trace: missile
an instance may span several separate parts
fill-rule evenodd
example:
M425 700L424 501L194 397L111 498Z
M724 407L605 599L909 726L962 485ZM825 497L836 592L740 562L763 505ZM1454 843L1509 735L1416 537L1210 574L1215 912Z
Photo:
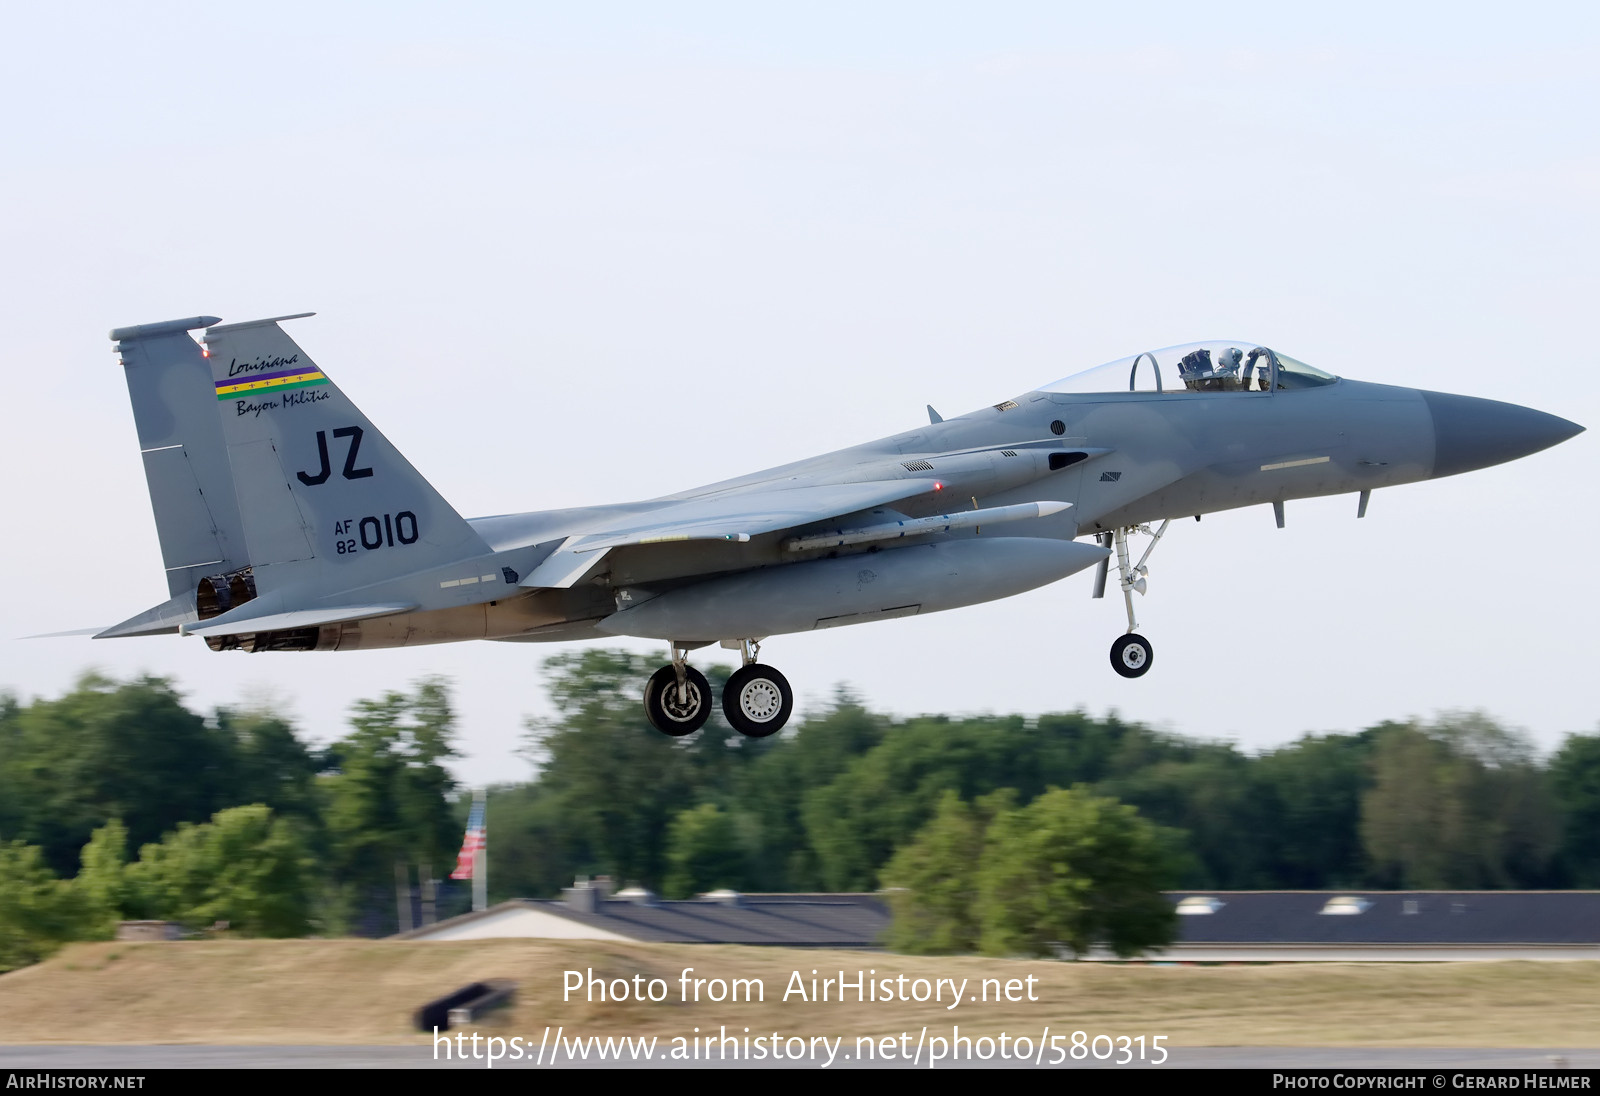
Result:
M656 594L646 588L624 588L616 595L619 611L596 623L596 629L606 633L685 642L777 635L938 611L999 599L1042 586L1099 563L1110 551L1099 544L1044 538L986 537L920 544L759 568Z
M1068 509L1073 504L1057 501L1041 501L995 507L882 523L857 529L789 538L783 542L784 550L793 552L822 548L831 548L936 533L1048 516Z

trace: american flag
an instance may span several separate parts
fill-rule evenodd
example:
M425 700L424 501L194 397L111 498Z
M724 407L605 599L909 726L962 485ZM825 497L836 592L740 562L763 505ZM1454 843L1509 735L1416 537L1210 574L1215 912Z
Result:
M476 799L471 809L462 847L458 856L458 865L449 878L460 880L473 879L475 862L477 853L486 849L485 802L481 799Z

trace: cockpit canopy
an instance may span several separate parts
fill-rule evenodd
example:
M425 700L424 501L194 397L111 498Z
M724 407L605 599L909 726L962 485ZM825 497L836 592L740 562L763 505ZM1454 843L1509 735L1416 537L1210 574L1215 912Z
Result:
M1213 341L1187 344L1147 352L1094 367L1046 386L1039 391L1068 394L1134 393L1260 393L1316 387L1335 383L1339 378L1249 341Z

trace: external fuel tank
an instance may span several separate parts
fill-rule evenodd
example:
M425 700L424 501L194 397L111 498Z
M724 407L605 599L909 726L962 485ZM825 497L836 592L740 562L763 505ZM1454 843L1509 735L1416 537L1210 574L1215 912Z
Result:
M979 536L767 567L717 578L653 596L642 590L621 590L617 601L626 607L596 624L598 630L614 634L686 642L704 642L792 633L950 609L998 599L1042 586L1099 563L1109 552L1097 544L1040 538Z

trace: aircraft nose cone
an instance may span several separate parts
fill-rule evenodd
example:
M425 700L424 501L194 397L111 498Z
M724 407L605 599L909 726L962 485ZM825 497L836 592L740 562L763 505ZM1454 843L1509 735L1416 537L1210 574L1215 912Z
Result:
M1423 391L1422 395L1430 411L1435 430L1436 450L1433 477L1440 477L1482 468L1519 458L1550 447L1583 431L1582 426L1559 417L1514 404L1452 394Z

